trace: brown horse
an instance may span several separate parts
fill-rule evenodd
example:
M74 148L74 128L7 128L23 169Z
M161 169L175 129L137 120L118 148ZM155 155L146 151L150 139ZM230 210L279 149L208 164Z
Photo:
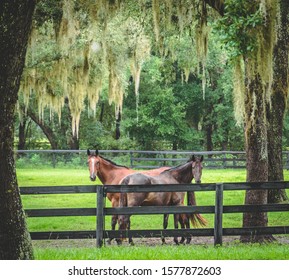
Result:
M110 160L100 156L98 150L93 151L87 150L88 160L88 164L90 175L91 181L96 181L96 176L99 178L103 185L119 185L121 180L128 175L137 172L142 172L149 175L154 176L171 167L162 167L155 169L144 171L137 171L129 168L125 166L119 165ZM118 207L119 203L120 193L108 193L107 197L111 202L112 207ZM117 223L117 215L113 215L111 221L111 227L114 231Z
M128 175L137 172L141 172L148 175L153 176L160 174L163 171L171 167L163 167L155 169L144 171L137 171L129 168L125 166L119 165L115 163L110 160L100 156L98 150L93 151L87 150L88 159L88 163L90 175L90 180L95 181L97 176L98 176L103 185L119 185L122 179ZM107 196L110 201L111 201L112 207L118 207L119 205L120 193L108 193ZM197 164L195 170L197 171L194 175L196 182L200 181L201 175L200 171ZM113 215L111 221L111 227L114 231L116 226L117 220L117 215ZM194 205L196 204L194 193L192 193L191 198L191 204ZM167 223L168 215L164 215L164 224ZM201 216L196 216L197 220L202 224Z
M184 164L166 170L155 176L151 176L139 173L130 174L123 179L121 183L123 185L141 185L164 184L172 184L191 183L194 176L197 183L201 183L202 167L202 163L203 157L199 158L192 156L191 160ZM185 192L154 192L150 193L121 193L119 203L119 207L128 207L144 205L157 206L161 206L172 205L177 206L184 205ZM174 214L174 224L175 228L178 228L178 221L183 221L187 228L189 228L189 219L194 227L198 221L203 227L207 224L206 220L199 214L193 214L184 215L183 213L180 220L180 214ZM128 229L130 226L130 215L119 215L119 230ZM193 192L188 192L190 205L195 205L195 197ZM164 229L167 229L168 221L164 221ZM174 240L177 245L178 243L178 239L176 236ZM191 238L187 238L187 243L190 243ZM161 242L165 242L164 237ZM121 240L116 240L120 243L121 243ZM167 214L165 218L169 218ZM185 240L182 237L182 242Z

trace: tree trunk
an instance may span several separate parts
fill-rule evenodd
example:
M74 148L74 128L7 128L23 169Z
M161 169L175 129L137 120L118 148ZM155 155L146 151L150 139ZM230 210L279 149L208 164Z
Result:
M61 130L63 130L63 133L68 136L68 143L69 149L75 150L79 150L79 140L77 136L78 135L73 135L70 124L69 128L62 123ZM69 105L69 100L67 97L65 100L65 104L64 109L68 109L66 110L70 113L66 114L68 115L69 122L71 125L72 121L71 113Z
M213 142L212 138L213 132L213 128L212 124L208 124L205 129L206 129L206 143L207 151L212 151L213 149Z
M0 259L29 259L33 258L33 254L30 236L28 232L25 220L25 215L22 206L16 175L14 156L13 152L14 132L14 120L17 97L21 75L23 70L28 39L31 27L32 20L32 16L35 6L35 1L31 0L24 0L20 2L15 0L0 1L0 54L0 68L1 72L0 79Z
M266 106L265 96L259 74L255 74L254 78L246 79L245 106L245 133L247 164L247 182L260 182L268 180L268 164L267 141ZM268 222L267 213L244 213L243 218L243 227L260 226L267 226ZM267 190L247 190L245 198L245 204L267 204ZM241 236L241 242L259 242L271 240L272 236L259 236L254 234L249 236ZM245 77L248 77L247 72L245 69Z
M36 124L38 125L47 138L51 146L51 149L55 150L60 148L65 149L79 150L79 139L75 136L72 135L71 125L72 121L71 115L68 103L68 99L66 97L64 109L62 113L63 119L65 118L70 121L62 121L61 125L53 125L53 130L51 123L40 119L37 113L33 110L33 106L29 106L26 110L24 106L20 104L20 108L24 114L25 110L28 117Z
M102 123L103 123L104 113L105 106L103 105L105 105L103 101L102 100L100 107L101 105L101 109L99 118L99 122Z
M120 131L121 116L121 112L119 108L118 111L116 121L116 129L115 138L116 140L120 139L121 134Z
M23 121L21 121L20 120L18 129L19 133L18 136L19 140L18 145L18 150L25 150L26 146L26 117L23 117Z
M282 141L283 119L285 110L285 106L286 102L284 94L280 92L273 92L273 96L271 98L271 107L272 108L268 108L268 114L267 112L268 120L268 176L268 181L283 181L284 179L283 173L282 150ZM268 190L268 203L278 203L288 199L288 198L284 189L280 190ZM270 107L270 105L266 106Z
M269 181L283 181L284 179L283 173L282 150L283 121L286 108L286 102L288 94L288 63L289 47L288 43L289 37L289 32L288 27L289 21L288 17L289 9L289 4L287 0L280 0L280 24L277 37L277 42L274 49L274 71L272 93L270 104L267 105L268 132L268 138L269 178L268 176ZM268 203L277 203L288 199L285 190L269 190L268 195Z
M225 6L224 2L226 1L220 0L202 0L207 4L217 11L218 11L221 16L225 15L224 14Z

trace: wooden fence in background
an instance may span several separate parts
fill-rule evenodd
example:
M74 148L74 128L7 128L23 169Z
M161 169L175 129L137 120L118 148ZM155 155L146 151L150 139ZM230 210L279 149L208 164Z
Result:
M186 237L191 236L214 236L214 245L222 245L222 236L228 236L274 234L289 234L289 226L252 227L242 228L223 228L223 215L229 213L289 211L289 204L242 205L224 205L223 200L224 191L251 190L284 189L289 189L289 182L263 182L258 183L232 183L210 184L189 184L167 185L154 185L146 186L142 185L124 186L60 186L38 187L20 187L21 195L57 194L96 193L96 208L72 208L50 209L26 209L25 211L28 217L46 217L69 216L97 216L95 230L83 231L61 231L31 232L31 238L35 240L44 239L73 239L96 238L96 246L101 247L105 238L119 238L120 236L135 237L169 237L182 236ZM128 214L135 215L166 214L175 214L178 213L204 213L214 214L214 228L188 229L167 229L143 230L145 229L122 231L114 231L105 229L105 216L110 215ZM153 206L113 208L109 208L105 207L106 193L133 192L158 192L160 191L182 191L186 192L197 191L215 191L215 204L208 206L182 206L178 207L174 206L158 207Z
M132 168L141 169L146 169L155 168L163 166L174 166L186 162L192 154L204 156L204 166L207 168L217 169L234 168L246 168L246 157L245 152L239 151L204 151L200 152L192 151L149 151L127 150L99 150L100 155L116 161L119 164L127 165ZM86 150L19 150L14 152L19 156L23 157L23 156L27 157L28 163L31 156L36 155L41 155L44 159L44 163L51 162L52 167L56 167L58 162L65 164L72 162L78 157L80 159L79 163L83 166L86 162ZM285 169L289 169L289 151L283 151L283 165Z

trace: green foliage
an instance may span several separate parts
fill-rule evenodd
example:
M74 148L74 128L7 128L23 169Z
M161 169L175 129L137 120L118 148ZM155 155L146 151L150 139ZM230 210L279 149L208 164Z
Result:
M213 24L215 29L218 33L219 38L223 44L231 59L237 58L241 55L249 55L255 51L257 47L257 29L263 24L263 20L262 15L260 11L258 1L253 1L241 0L239 1L231 0L226 1L225 10L224 16L220 18Z
M36 25L36 26L40 26L46 22L46 21L50 21L52 19L55 24L55 28L59 27L61 19L63 14L62 7L63 1L61 0L48 0L50 1L44 0L39 0L36 6L36 7L34 15L34 21Z
M165 148L157 145L158 143L165 140L178 146L181 142L187 143L190 139L188 133L188 127L186 126L184 105L176 99L171 88L165 87L167 88L162 87L160 82L162 76L158 68L160 61L156 59L153 59L150 64L145 64L142 82L140 88L140 94L136 112L135 103L131 101L136 99L132 92L131 92L125 103L125 108L129 108L124 110L124 122L125 130L129 132L130 137L137 140L144 149L154 149Z

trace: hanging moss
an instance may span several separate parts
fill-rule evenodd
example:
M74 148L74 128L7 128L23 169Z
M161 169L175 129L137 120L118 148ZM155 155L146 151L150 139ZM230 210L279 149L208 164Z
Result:
M264 102L270 103L270 97L273 80L273 51L277 38L278 20L279 16L278 5L276 1L270 0L261 0L257 7L262 14L263 20L262 24L254 29L254 33L252 34L256 40L256 47L253 52L244 54L240 56L245 62L247 85L258 76L260 78L263 89L262 88ZM238 58L235 66L234 85L236 116L239 123L241 123L241 118L244 114L244 98L246 89L244 85L244 71L241 66L240 58ZM255 111L257 110L254 93L253 92L252 100L251 125L254 126L255 122Z
M121 110L129 75L127 68L131 71L135 84L135 92L138 98L141 71L143 63L150 55L151 42L145 34L143 27L124 12L126 2L120 0L78 1L62 0L62 13L57 36L55 32L55 24L53 19L34 31L31 40L26 62L26 69L23 76L22 91L25 97L24 101L27 107L31 94L36 94L38 102L39 114L43 118L45 108L50 108L51 116L56 113L60 117L65 98L69 98L69 105L72 119L73 132L77 134L81 111L85 109L84 102L88 98L89 110L95 111L96 106L104 84L108 83L108 96L110 103L114 103L117 110ZM161 54L171 54L176 60L180 59L176 46L171 45L166 36L176 33L193 38L193 40L187 40L186 47L191 60L185 59L179 64L185 76L184 80L188 81L189 76L200 64L202 70L203 92L205 91L206 79L205 73L209 31L206 21L207 13L204 1L175 0L152 0L152 9L155 37ZM147 1L139 1L140 9L148 9Z
M49 21L42 25L41 28L35 29L31 38L26 60L26 67L24 73L21 87L21 91L24 96L24 102L26 107L28 106L30 95L35 94L38 105L38 109L39 117L43 119L44 115L44 111L49 108L51 118L55 112L61 120L61 111L64 105L65 98L69 97L69 104L72 120L72 127L73 133L78 134L78 128L81 111L84 110L84 100L88 97L91 110L95 110L100 91L103 72L102 61L103 53L101 48L91 51L92 38L96 38L94 29L89 32L81 32L80 21L78 15L75 11L72 1L63 0L63 14L58 36L56 36L53 27L53 22Z
M160 17L161 19L160 10L160 5L159 0L152 0L152 9L153 13L154 29L156 41L158 43L160 39Z
M235 118L237 122L237 126L238 125L242 126L244 121L244 115L245 109L244 105L245 105L244 97L245 87L244 72L243 61L241 55L238 60L237 58L236 60L233 69L233 81L234 85L233 89L234 97L234 106Z
M208 43L209 29L207 25L207 13L205 1L192 1L184 0L176 1L170 0L162 1L152 0L153 17L155 37L160 53L165 56L169 54L175 55L175 53L167 39L171 33L178 33L182 35L186 34L186 33L195 35L191 37L192 45L196 50L197 61L192 57L191 65L195 64L195 67L188 67L188 65L184 65L183 69L185 76L185 80L188 80L189 74L196 68L201 69L203 94L205 93L206 81L206 62L208 50ZM178 59L177 55L175 59ZM166 23L170 22L170 24Z

